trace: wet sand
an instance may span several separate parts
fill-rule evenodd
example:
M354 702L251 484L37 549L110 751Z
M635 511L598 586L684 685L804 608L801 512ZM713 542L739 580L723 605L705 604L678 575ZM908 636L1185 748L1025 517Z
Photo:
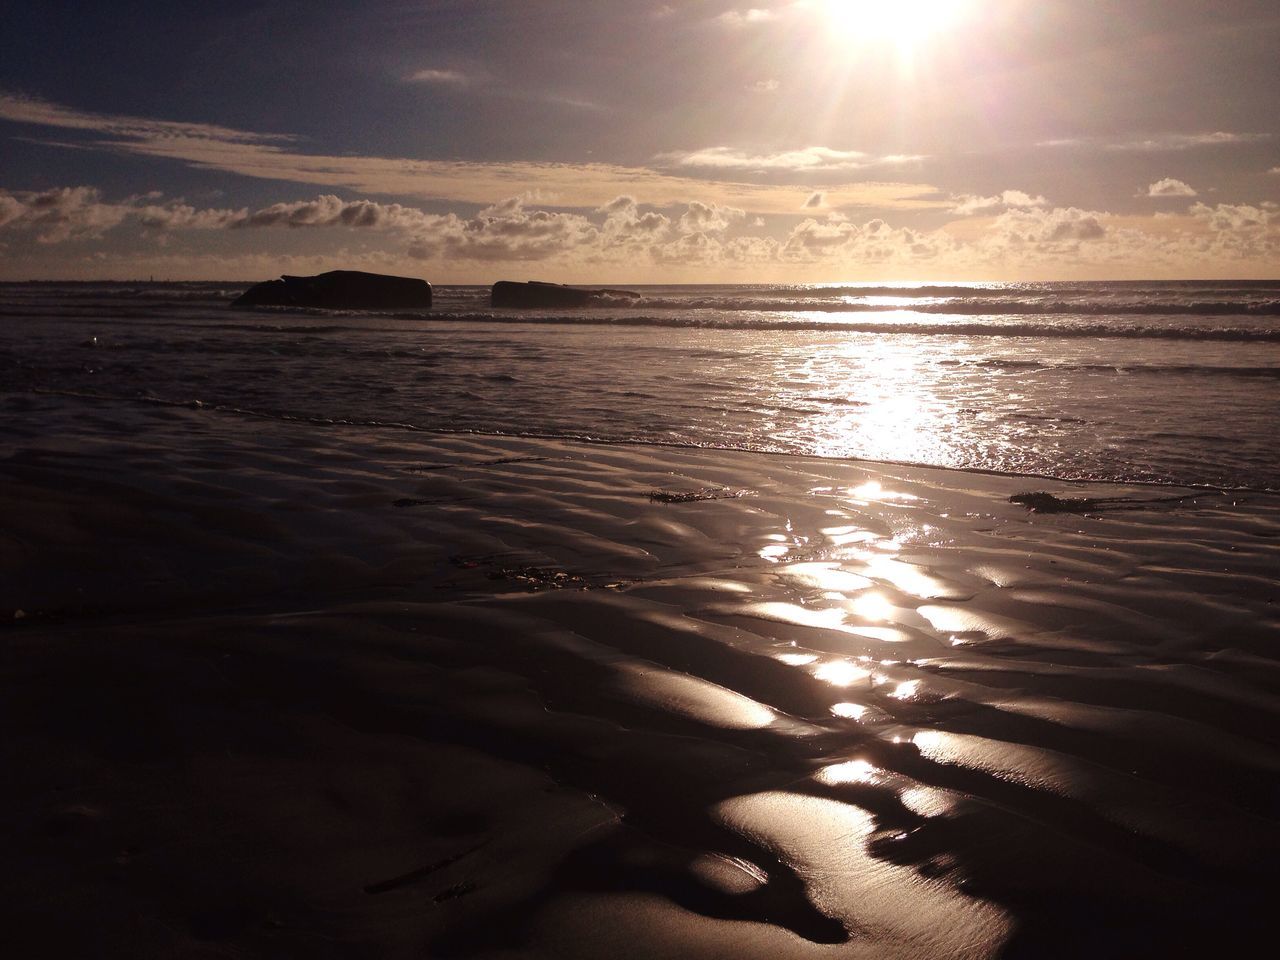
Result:
M1185 493L747 453L439 434L250 419L197 409L8 395L0 451L0 702L4 720L4 939L23 957L1117 957L1219 955L1274 932L1280 769L1278 498L1249 494L1047 515L1007 502L1017 492L1137 499Z

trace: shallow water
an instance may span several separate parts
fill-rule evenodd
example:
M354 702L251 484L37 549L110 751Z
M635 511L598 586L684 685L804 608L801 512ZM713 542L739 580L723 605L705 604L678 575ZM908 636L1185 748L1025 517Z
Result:
M442 287L430 312L386 314L228 310L226 303L244 287L234 284L0 284L0 374L8 386L228 406L276 416L406 424L424 428L670 443L876 459L1095 480L1137 480L1280 490L1280 457L1272 440L1280 404L1280 284L1276 283L1201 282L895 287L641 287L642 299L563 314L487 308L487 287Z

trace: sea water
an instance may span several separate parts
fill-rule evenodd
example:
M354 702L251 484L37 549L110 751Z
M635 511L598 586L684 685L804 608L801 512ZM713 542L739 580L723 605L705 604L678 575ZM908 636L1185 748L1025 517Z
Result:
M438 286L433 310L390 313L230 309L229 302L248 285L232 283L0 283L0 387L7 391L46 391L120 400L204 405L213 415L285 417L419 428L719 447L893 461L1091 480L1142 481L1280 490L1276 424L1280 409L1280 282L1216 282L669 286L633 288L638 294L575 311L492 309L486 287Z

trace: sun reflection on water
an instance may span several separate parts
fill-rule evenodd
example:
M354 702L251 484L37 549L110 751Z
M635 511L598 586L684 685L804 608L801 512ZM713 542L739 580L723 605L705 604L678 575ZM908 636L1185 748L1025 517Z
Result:
M895 338L854 338L822 345L821 350L800 365L777 369L779 391L772 400L780 409L813 411L774 436L779 440L826 457L957 465L967 460L956 446L954 427L960 414L954 399L946 394L933 360L904 349ZM843 492L855 502L910 503L916 496L887 488L882 480L872 480ZM812 401L814 395L830 399L816 408Z

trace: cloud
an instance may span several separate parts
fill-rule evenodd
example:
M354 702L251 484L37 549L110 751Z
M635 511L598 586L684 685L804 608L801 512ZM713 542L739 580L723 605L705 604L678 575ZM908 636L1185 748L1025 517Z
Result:
M188 141L215 141L233 144L261 144L291 141L297 139L291 135L251 133L211 124L177 122L118 115L93 114L61 106L39 98L0 92L0 119L42 126L83 131L141 141L172 138Z
M1269 169L1269 173L1273 175L1280 175L1280 166Z
M274 134L253 134L222 127L80 113L40 101L0 93L0 119L79 129L96 138L72 146L120 154L169 159L196 167L264 179L351 190L355 192L487 205L495 197L510 195L513 185L553 199L562 207L593 209L621 194L631 194L654 206L677 206L694 199L761 213L793 213L795 186L782 183L759 184L730 179L699 179L656 169L599 163L473 162L296 153L285 144L291 137ZM929 197L937 191L927 183L855 182L825 187L830 206L923 209L942 205ZM785 160L777 160L773 171L779 175L808 172L839 172L852 155L815 148L797 152L801 160L788 171ZM732 163L700 167L695 163L688 168L730 174L743 167Z
M0 228L17 221L26 213L26 205L16 197L6 192L0 191Z
M1194 197L1198 195L1197 191L1183 181L1171 178L1165 178L1151 184L1146 195L1151 198L1183 198Z
M966 216L992 212L1004 208L1028 208L1045 206L1048 202L1044 196L1033 196L1021 190L1005 190L1002 194L988 197L970 194L953 197L955 204L951 209L951 213Z
M242 265L219 275L267 274L310 262L312 271L352 265L388 272L430 261L432 273L486 280L485 264L539 262L550 276L625 271L647 276L706 276L708 270L755 278L766 276L818 279L837 271L844 275L912 276L921 272L1006 276L1184 275L1190 269L1251 274L1274 264L1280 253L1280 203L1193 205L1187 214L1123 217L1101 211L1034 205L1041 199L1010 190L1010 199L1023 202L990 217L966 217L934 230L895 225L878 216L859 223L841 213L807 217L777 236L759 235L768 225L738 208L697 199L667 214L627 194L616 195L586 214L538 208L538 198L520 194L493 202L473 217L435 213L402 204L324 194L247 209L200 208L153 194L109 202L94 188L81 186L36 192L0 191L0 228L15 235L0 270L66 277L79 263L98 273L115 263L117 273L178 272L160 263L185 263L191 276L221 263ZM69 239L88 241L129 224L141 230L139 236L115 238L81 260L61 253L41 261L38 250ZM151 231L186 234L187 259L164 259L151 244L129 262L126 251ZM316 254L317 242L306 242L307 255L291 251L285 237L323 230L335 235L327 254ZM201 238L215 230L239 232L238 253L230 257ZM361 235L349 248L342 237ZM248 241L253 234L263 236L260 246ZM207 263L194 251L207 250Z
M428 68L418 70L405 77L406 82L423 84L444 85L464 85L470 82L473 78L459 71L450 69Z
M1007 245L1057 245L1102 240L1107 232L1102 222L1107 214L1071 207L1050 209L1036 208L1017 208L1006 211L995 219L993 234Z
M681 232L690 233L722 232L732 224L745 219L745 211L740 209L695 201L690 201L684 214L679 218L678 225Z
M168 205L146 205L129 211L129 216L135 217L141 225L147 228L166 230L215 230L237 225L247 216L246 210L212 209L198 209L180 202L175 202Z
M1268 229L1274 221L1280 223L1274 212L1264 206L1221 204L1213 206L1197 202L1190 210L1191 216L1206 223L1210 229L1219 232L1237 232L1260 231Z
M1212 206L1202 203L1195 203L1190 210L1190 216L1208 229L1210 236L1209 241L1201 247L1203 257L1225 260L1260 260L1274 264L1276 256L1280 256L1280 206L1273 204L1252 205L1244 204L1219 204Z
M374 229L413 229L421 226L429 215L418 209L395 204L380 204L370 200L344 201L333 195L322 195L314 200L289 203L278 203L238 217L225 225L238 229L271 227L308 228L334 226Z
M753 83L747 85L745 89L750 92L763 94L776 92L780 87L780 81L770 78L758 80Z
M1098 138L1072 138L1041 141L1035 145L1044 148L1089 148L1120 152L1176 152L1201 148L1256 143L1271 139L1269 134L1239 133L1217 131L1200 133L1166 133L1143 137L1106 140Z
M130 212L127 206L102 202L98 189L82 186L57 188L41 192L18 192L0 191L0 227L32 230L40 244L54 244L74 239L94 239L122 222Z
M747 216L743 210L694 200L687 204L681 216L674 220L656 211L641 211L634 197L622 194L593 212L604 217L602 224L580 214L531 208L528 196L512 196L492 204L472 218L435 214L397 204L382 204L366 199L347 201L325 194L313 200L277 203L242 215L225 225L232 229L299 229L338 228L393 232L406 237L408 255L416 260L462 261L540 261L558 259L579 262L620 262L639 256L649 260L664 260L676 248L698 247L705 249Z
M739 28L767 23L779 19L778 12L770 9L750 8L745 10L731 9L720 14L715 18L716 22L730 28Z
M673 167L679 167L757 173L824 173L860 171L877 165L910 163L923 159L918 156L875 156L857 151L841 151L819 146L768 154L754 154L728 147L718 146L689 152L661 154L657 159L660 163Z
M957 241L940 231L925 232L906 228L895 228L878 218L862 224L841 220L823 222L815 219L807 219L794 228L779 249L778 256L783 261L806 263L829 261L854 261L862 264L917 263L932 261L945 254L960 249Z
M634 216L638 206L635 198L630 195L620 195L611 201L600 206L595 212L604 214L608 217L624 216Z
M806 200L802 206L803 209L810 209L821 208L825 206L825 194L821 192L813 192Z

